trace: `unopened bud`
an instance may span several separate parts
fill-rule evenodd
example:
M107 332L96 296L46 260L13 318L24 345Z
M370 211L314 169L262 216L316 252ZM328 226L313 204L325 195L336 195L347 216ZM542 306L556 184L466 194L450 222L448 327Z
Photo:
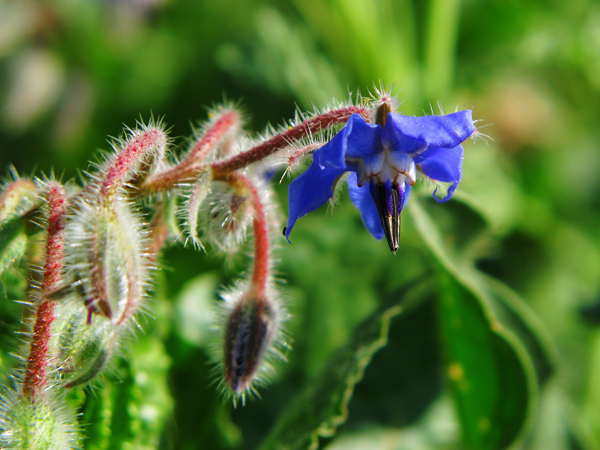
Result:
M202 230L205 237L213 246L225 252L230 253L237 251L246 238L247 227L252 223L253 215L252 198L236 191L223 183L214 182L198 213L197 230Z
M226 395L233 397L234 404L239 400L244 403L247 395L256 395L256 389L253 385L267 382L265 378L273 369L271 362L273 358L285 359L281 352L281 348L287 346L281 325L285 318L285 312L278 303L266 298L247 293L243 295L238 302L231 303L230 299L226 299L230 308L224 322L223 365L223 384L226 388Z
M109 321L102 317L97 317L87 324L87 313L81 306L72 304L72 302L64 301L59 304L58 320L54 332L57 337L53 343L54 353L52 360L55 367L53 373L63 386L68 388L87 383L97 376L105 366L113 350L118 332L117 328Z
M90 313L88 319L89 323L93 312L108 318L115 324L119 325L132 316L137 310L145 294L149 280L149 265L147 251L147 231L142 227L140 218L129 210L129 206L125 201L114 199L110 204L80 201L74 214L68 218L66 230L65 267L70 270L66 277L83 299Z
M18 178L13 181L6 184L0 196L0 222L4 221L7 217L13 215L20 216L30 210L35 204L39 202L38 189L33 181Z
M136 129L127 131L125 136L113 142L114 154L109 157L96 177L97 185L100 195L108 199L116 195L127 183L132 184L140 183L163 161L168 141L167 137L160 124L155 125L152 121L148 126L143 125Z

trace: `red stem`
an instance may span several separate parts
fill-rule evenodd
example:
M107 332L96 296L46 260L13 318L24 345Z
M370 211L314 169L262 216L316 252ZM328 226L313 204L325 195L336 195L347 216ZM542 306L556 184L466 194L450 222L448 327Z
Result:
M193 180L201 167L201 165L209 154L223 138L235 125L239 123L239 114L233 110L226 110L220 115L196 143L185 159L175 166L169 169L148 178L143 185L143 189L147 191L161 191L168 190L180 183L186 180Z
M346 122L351 115L356 113L370 120L370 113L368 109L357 105L330 111L307 120L289 129L254 147L227 160L211 164L213 179L223 179L232 172L264 158L285 147L294 141L302 138L312 133L316 133L335 125ZM205 166L199 163L199 156L205 157L212 147L208 145L204 146L197 152L195 157L188 162L189 157L171 169L149 178L143 183L142 190L146 192L157 192L170 190L179 183L194 181L201 172L205 170ZM215 135L219 137L228 130L224 128L220 133L217 129Z
M55 289L59 283L61 270L63 262L64 240L64 216L66 207L64 187L57 183L50 183L47 188L48 218L48 236L46 250L46 261L44 267L44 274L41 286L41 302L37 310L36 320L33 331L30 354L23 385L23 393L34 402L46 385L46 371L48 364L49 341L51 337L51 326L54 319L55 301L46 300L47 294Z
M245 190L251 194L254 213L253 223L254 239L254 268L251 279L251 289L256 298L260 300L265 298L267 283L269 276L269 261L270 251L269 232L264 207L258 190L252 181L248 178L236 172L233 172L219 179L226 182L238 191Z
M235 125L239 123L239 114L233 110L226 110L219 115L212 126L204 133L183 161L177 166L186 168L199 163L203 163L205 159L218 143Z
M245 167L254 162L261 160L294 141L302 138L312 133L319 132L332 126L341 123L346 122L351 115L356 113L362 116L367 120L370 116L369 109L358 106L349 106L351 107L342 108L324 113L307 120L277 135L245 152L241 153L230 159L212 164L212 170L215 177Z
M156 128L152 128L142 132L138 137L129 142L127 146L119 152L112 164L105 172L100 184L100 194L104 197L110 197L116 192L117 188L123 185L127 176L131 171L135 163L154 145L161 145L158 141L163 140L166 144L166 136L162 130Z

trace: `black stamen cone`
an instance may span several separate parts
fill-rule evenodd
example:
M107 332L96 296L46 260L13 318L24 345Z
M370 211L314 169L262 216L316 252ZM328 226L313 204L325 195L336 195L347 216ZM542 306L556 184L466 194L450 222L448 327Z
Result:
M375 189L376 198L374 199L378 210L381 222L390 250L395 254L398 251L401 225L401 219L399 210L400 198L399 186L393 183L389 193L384 183L378 183Z

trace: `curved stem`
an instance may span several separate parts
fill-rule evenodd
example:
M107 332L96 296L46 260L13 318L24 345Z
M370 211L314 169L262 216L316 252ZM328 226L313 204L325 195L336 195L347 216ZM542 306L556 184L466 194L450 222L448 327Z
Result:
M138 136L130 141L125 148L121 150L105 171L99 183L99 191L101 195L108 202L111 197L116 193L117 189L123 185L137 163L143 160L152 149L154 147L166 146L166 135L160 128L150 128L145 130Z
M264 206L258 190L252 181L247 177L236 172L234 172L218 178L228 184L238 191L245 191L249 193L252 199L252 203L254 214L253 222L254 242L254 267L251 279L251 289L256 298L260 300L265 298L267 284L269 277L270 263L269 265L270 250L269 233Z
M239 124L239 114L234 110L226 110L220 114L202 136L195 144L185 158L177 165L152 176L145 180L141 187L145 192L156 192L168 190L183 182L193 181L198 173L203 170L206 157L213 151L219 143L233 128Z
M228 160L222 161L212 164L212 170L215 177L247 166L264 158L285 147L291 142L300 139L313 133L319 132L337 124L346 122L351 115L356 113L362 115L365 119L369 119L370 115L367 108L356 106L352 106L344 108L336 109L323 114L318 115L299 124L283 132L244 152L239 154Z

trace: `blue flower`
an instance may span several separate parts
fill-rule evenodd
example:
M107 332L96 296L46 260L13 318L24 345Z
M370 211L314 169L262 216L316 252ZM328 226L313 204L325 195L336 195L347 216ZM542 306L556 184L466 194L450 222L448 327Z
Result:
M443 202L451 198L462 177L463 148L460 144L476 132L470 109L443 116L412 117L389 112L389 107L384 104L378 111L376 124L370 124L357 114L352 115L343 129L333 139L313 153L313 161L310 167L289 185L289 214L285 235L288 240L295 223L301 217L317 209L332 197L335 184L345 172L351 172L347 182L351 200L360 212L365 226L377 240L385 236L392 252L397 252L400 233L400 214L406 203L416 179L417 168L432 180L450 184L446 196L438 201Z

